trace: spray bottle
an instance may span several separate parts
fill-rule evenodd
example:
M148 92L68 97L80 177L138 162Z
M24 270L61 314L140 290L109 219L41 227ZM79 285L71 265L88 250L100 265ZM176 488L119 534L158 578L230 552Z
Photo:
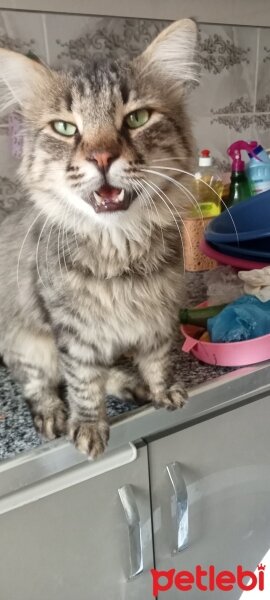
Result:
M258 194L270 189L270 160L268 155L261 145L256 142L250 142L254 147L252 152L248 152L250 159L246 169L247 174L250 184L252 194Z
M241 151L244 150L253 154L254 147L254 143L252 141L250 144L242 140L239 140L230 146L227 151L228 154L232 160L232 164L231 181L228 200L227 201L227 206L229 207L249 198L252 194L249 182L247 176L245 172L245 163L241 157Z

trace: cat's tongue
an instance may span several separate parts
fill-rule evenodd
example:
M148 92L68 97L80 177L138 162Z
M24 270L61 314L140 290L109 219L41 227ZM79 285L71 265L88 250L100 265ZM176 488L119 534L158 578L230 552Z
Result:
M115 202L119 196L121 192L121 189L112 187L109 185L105 185L103 186L97 190L97 194L102 198L108 201L110 201Z
M126 209L128 206L127 200L125 197L125 193L124 189L115 188L109 185L104 185L93 193L95 201L94 208L96 212L107 212Z

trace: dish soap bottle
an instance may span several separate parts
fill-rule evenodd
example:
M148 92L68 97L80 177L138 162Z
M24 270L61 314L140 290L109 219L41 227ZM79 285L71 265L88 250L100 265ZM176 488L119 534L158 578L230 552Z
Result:
M239 140L230 146L227 151L228 154L232 160L232 165L231 180L229 194L226 204L228 208L229 207L249 198L252 194L249 182L247 176L245 172L245 163L241 157L241 151L245 150L248 152L253 151L253 145L249 144L245 141Z
M211 219L220 214L221 195L223 190L223 182L212 162L212 158L209 150L205 149L200 152L198 168L194 175L192 187L193 199L184 219L182 232L185 270L190 272L203 271L207 271L217 267L217 262L204 255L201 251L200 246L203 239L205 230Z
M208 149L204 149L200 152L198 170L195 174L193 191L194 189L194 195L198 204L192 208L192 216L195 217L211 218L219 215L221 211L221 198L223 190L223 181L217 170L213 164L211 153Z

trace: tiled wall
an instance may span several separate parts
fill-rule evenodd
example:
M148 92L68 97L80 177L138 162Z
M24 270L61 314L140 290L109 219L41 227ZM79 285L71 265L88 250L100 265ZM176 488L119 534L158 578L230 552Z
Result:
M192 91L190 97L190 111L194 125L194 131L198 147L209 146L218 162L225 168L228 164L226 149L231 142L239 138L260 140L266 148L270 147L270 39L269 30L250 27L238 27L200 24L200 35L201 84ZM83 60L91 55L110 55L113 51L116 56L128 55L136 56L167 23L159 21L103 18L7 11L1 11L0 16L0 46L26 52L30 49L53 66L73 61ZM0 195L10 199L18 194L14 180L16 161L11 157L5 116L0 117Z

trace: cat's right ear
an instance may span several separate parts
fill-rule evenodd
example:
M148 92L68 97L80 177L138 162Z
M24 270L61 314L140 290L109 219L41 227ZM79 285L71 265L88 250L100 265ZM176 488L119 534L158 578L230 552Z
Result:
M50 81L53 76L51 70L35 59L27 57L19 53L1 48L0 51L0 112L4 111L10 108L14 105L23 105L33 98L36 93L44 89L44 85Z
M174 89L181 91L183 82L198 80L198 62L196 57L197 51L198 31L196 23L191 19L182 19L171 24L161 32L135 61L139 62L141 74L146 77L151 74L155 76L157 80L163 82L167 90Z

